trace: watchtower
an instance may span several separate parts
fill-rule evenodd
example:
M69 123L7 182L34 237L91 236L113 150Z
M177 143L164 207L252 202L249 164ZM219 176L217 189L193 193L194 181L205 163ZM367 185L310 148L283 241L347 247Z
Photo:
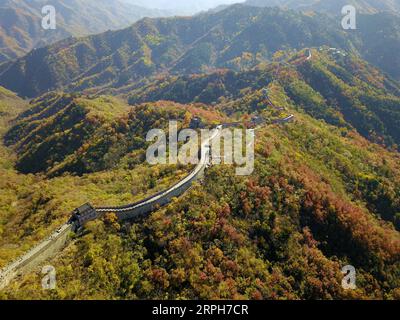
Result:
M205 127L203 121L198 117L193 117L191 121L189 126L191 130L192 129L201 129Z
M96 210L88 203L86 203L72 212L72 216L71 220L76 223L78 228L82 227L83 225L89 221L95 220L98 216L98 214Z

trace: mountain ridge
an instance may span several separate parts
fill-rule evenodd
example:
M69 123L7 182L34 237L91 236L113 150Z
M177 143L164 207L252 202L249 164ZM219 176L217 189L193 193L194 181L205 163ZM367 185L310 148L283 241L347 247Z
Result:
M15 61L0 65L0 84L24 96L33 97L50 90L79 91L96 88L119 88L164 73L177 73L184 74L209 72L218 68L229 68L234 70L253 67L260 62L270 60L276 51L290 48L297 49L326 45L357 52L396 78L400 78L400 68L395 68L386 62L400 59L394 54L400 43L395 40L400 38L400 17L383 14L360 16L360 24L371 24L370 28L365 28L349 33L341 29L334 19L318 15L311 16L300 13L272 8L261 9L249 6L233 5L222 11L215 13L206 13L190 17L161 18L157 19L146 18L125 29L77 39L70 38L47 47L38 49ZM385 26L385 32L389 32L391 26L395 28L390 38L375 36L376 28L383 28L383 21L389 22L389 26ZM368 41L373 37L377 38L376 43Z
M88 298L125 299L175 298L202 299L395 299L399 297L397 273L399 269L400 236L393 226L400 227L399 208L400 176L399 155L364 139L352 129L335 127L314 119L296 107L279 83L274 83L269 89L271 100L296 115L295 122L281 125L262 123L258 129L255 151L255 170L251 176L237 177L232 166L222 165L209 168L201 185L197 184L182 197L137 223L120 225L112 214L86 224L85 231L51 262L57 269L57 288L51 292L40 289L41 271L25 274L0 293L1 299L84 299ZM17 173L11 167L0 168L3 178L0 182L1 231L0 261L2 265L31 246L68 218L68 212L81 203L90 202L94 204L127 202L163 185L170 185L185 173L179 166L162 166L150 167L135 159L135 150L126 149L121 162L99 172L89 172L79 177L67 171L56 177ZM143 138L142 125L146 119L151 126L166 127L171 117L179 119L183 126L193 115L188 105L175 106L172 102L150 103L132 109L119 107L112 98L105 107L103 97L67 96L81 106L88 102L95 103L89 108L107 117L110 110L119 110L133 121L118 121L104 128L107 134L85 136L80 154L93 159L107 149L116 152L126 133L131 131L136 139ZM71 135L69 130L60 131L58 127L67 122L55 123L50 113L41 122L48 133L45 140L35 136L34 131L21 134L21 138L38 139L30 148L48 143L56 147L60 137ZM35 117L52 109L51 99L65 95L50 93L37 100L19 117L20 121L35 121ZM357 268L357 290L343 290L341 268L349 264ZM67 120L76 112L66 102L57 113ZM94 117L82 117L74 125L78 128L90 125ZM197 110L216 116L214 106L198 105ZM48 148L37 160L52 159L54 149ZM263 100L256 111L272 112ZM72 138L60 146L69 149L77 140ZM51 167L60 163L44 161ZM112 140L115 147L108 148ZM258 93L253 91L255 101Z
M114 82L124 82L124 78L146 77L155 72L154 67L158 72L170 67L175 63L178 68L186 68L189 72L201 68L203 64L212 63L210 53L223 49L224 43L229 42L234 33L240 31L241 27L228 22L235 19L251 26L250 18L259 15L259 9L248 7L244 11L236 5L223 11L213 15L204 14L190 18L153 19L145 19L124 30L112 32L75 40L71 39L65 40L52 46L34 51L22 59L3 65L0 69L10 69L0 75L0 83L24 96L33 96L48 90L59 83L62 87L81 80L83 84L77 83L72 85L77 91L92 86L84 81L97 81L104 85L109 75ZM33 68L42 68L44 74L49 72L50 82L34 74ZM264 10L265 18L274 16L278 12L285 16L284 12L276 11ZM241 55L242 48L234 49L235 45L242 46L242 41L238 39L237 44L233 43L230 47ZM79 66L76 61L71 64L66 58L77 59L77 53L81 56L79 60ZM229 31L226 36L222 30L221 39L218 30L224 29L224 25ZM27 91L22 88L26 86L38 86L39 89L32 87ZM18 84L14 82L13 77L18 77ZM33 77L24 84L26 77ZM111 73L104 72L109 66ZM311 20L303 15L302 19ZM281 26L274 24L273 29ZM60 70L55 74L57 68L66 69ZM114 74L117 70L119 79ZM185 57L188 62L186 67L185 63ZM336 35L332 34L333 40Z
M40 0L4 0L0 6L0 63L9 60L22 56L35 48L41 47L72 36L81 36L119 29L126 27L138 20L144 17L165 16L171 15L172 13L160 10L143 8L117 0L113 3L107 0L52 0L48 1ZM46 5L53 5L56 10L56 30L43 30L41 25L42 17L41 9Z
M342 8L347 5L351 5L355 7L358 13L373 13L384 12L382 11L400 13L400 1L396 0L299 0L247 0L244 4L262 7L280 7L304 11L314 11L328 13L335 15L341 15Z

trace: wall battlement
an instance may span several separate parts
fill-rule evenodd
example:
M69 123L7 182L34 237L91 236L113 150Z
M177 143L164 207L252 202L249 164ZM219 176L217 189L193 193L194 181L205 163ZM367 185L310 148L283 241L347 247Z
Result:
M199 163L191 173L182 180L167 190L159 193L137 203L121 207L112 207L96 208L96 214L86 221L94 220L105 213L114 212L120 220L130 220L150 213L157 209L166 205L175 197L179 197L191 187L194 181L202 177L206 168L210 162L210 150L209 143L220 134L222 126L220 126L215 129L213 134L210 139L202 144L200 151L200 159ZM40 243L24 255L0 271L0 290L8 285L12 279L24 273L32 271L45 261L53 257L65 246L68 241L70 233L76 230L76 223L69 221L58 229L48 238Z
M41 242L26 253L0 271L0 289L1 289L7 286L13 278L22 274L33 270L46 260L51 258L65 246L69 238L69 236L73 226L72 224L64 224L45 240Z

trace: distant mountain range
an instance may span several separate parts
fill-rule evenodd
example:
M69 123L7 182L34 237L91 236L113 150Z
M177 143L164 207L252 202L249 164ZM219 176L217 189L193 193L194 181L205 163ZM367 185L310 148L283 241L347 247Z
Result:
M126 27L138 20L144 17L150 17L170 15L170 12L154 9L145 8L117 0L112 1L104 0L2 0L0 4L0 63L23 55L36 47L40 47L71 36L83 36L106 31L110 29L114 30ZM57 30L44 30L41 26L42 15L41 11L44 5L53 5L56 9Z
M220 5L228 5L230 4L243 2L246 0L182 0L150 0L152 1L144 0L121 0L127 3L149 8L155 8L159 9L172 11L178 14L193 14L211 9Z
M275 6L298 10L324 12L340 15L341 13L341 9L346 5L352 5L356 7L359 13L375 13L385 11L400 13L400 0L247 0L244 4L265 7L273 7Z
M0 84L22 96L33 97L50 90L59 89L70 91L78 91L94 88L120 88L162 73L174 73L185 74L209 72L218 68L228 68L234 70L250 69L261 62L269 60L278 50L297 49L326 45L347 50L359 54L394 77L400 78L400 64L398 52L400 51L400 17L386 13L371 15L359 15L359 29L354 32L348 32L342 29L335 19L322 14L312 16L298 12L283 10L276 8L257 8L250 6L234 5L222 11L181 18L144 19L126 29L77 39L68 39L47 47L35 50L14 62L10 62L0 65Z
M288 96L297 106L317 119L322 119L335 126L348 126L356 128L360 134L379 143L377 137L389 145L396 144L400 145L400 84L387 78L376 69L356 56L339 54L335 51L326 47L311 50L311 59L305 60L308 49L289 56L280 68L278 62L263 64L252 70L242 72L222 71L202 75L170 76L158 79L144 86L139 86L130 92L129 104L164 100L187 104L193 102L216 105L222 101L231 100L235 103L226 103L229 107L228 113L243 112L254 112L259 104L259 99L252 99L247 96L250 89L253 94L271 82L279 82Z

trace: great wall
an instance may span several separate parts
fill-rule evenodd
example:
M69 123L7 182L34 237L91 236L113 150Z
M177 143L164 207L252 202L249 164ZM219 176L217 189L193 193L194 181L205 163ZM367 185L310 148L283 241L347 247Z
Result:
M32 271L42 263L48 259L52 258L56 254L65 246L69 238L69 236L73 228L73 224L66 223L55 231L54 233L33 248L21 257L4 268L0 273L0 289L2 289L8 285L10 281L19 275Z
M71 232L76 232L78 228L83 226L87 221L94 220L102 216L106 213L115 213L120 221L129 220L148 214L161 207L171 202L173 198L178 197L185 193L192 185L197 180L202 177L206 168L211 162L211 142L218 137L221 133L223 126L228 127L239 125L241 123L231 123L217 126L207 140L203 142L200 148L200 160L193 171L183 179L168 189L136 203L124 206L116 207L104 207L94 208L87 204L74 211L82 209L81 216L76 217L76 221L71 219L59 228L50 236L38 244L25 254L1 270L0 271L0 290L5 288L15 277L34 270L43 263L53 257L67 245ZM278 124L288 122L294 120L294 114L274 121L272 123ZM269 104L274 108L281 111L283 108L278 107L272 102L268 96L268 90L264 94Z
M120 207L106 207L93 209L90 205L83 206L87 211L83 220L77 221L70 220L58 229L49 237L41 242L28 252L0 271L0 290L8 285L12 279L20 275L31 271L47 260L52 258L56 254L66 245L70 237L71 232L76 231L79 226L88 221L101 217L103 214L112 212L115 213L120 221L133 219L151 212L169 203L175 197L179 197L191 187L194 181L202 177L206 168L210 163L210 143L221 134L222 126L218 126L212 133L208 139L202 143L200 150L200 160L193 171L183 179L168 189L136 203Z

